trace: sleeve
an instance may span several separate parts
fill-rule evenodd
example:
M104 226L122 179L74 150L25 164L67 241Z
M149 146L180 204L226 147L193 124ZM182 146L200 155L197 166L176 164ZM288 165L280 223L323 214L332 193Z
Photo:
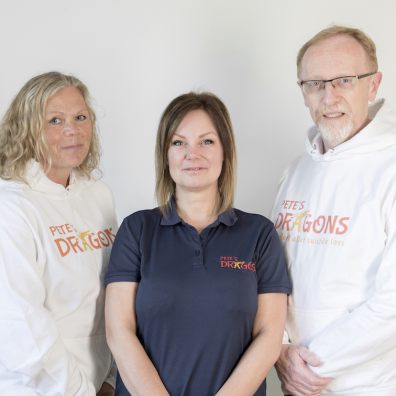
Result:
M336 376L355 366L376 358L390 350L396 348L396 274L396 206L394 202L386 228L387 238L380 266L375 276L373 293L369 299L355 309L349 312L321 332L308 346L324 363L321 367L312 369L320 375Z
M270 218L272 222L276 223L276 219L278 215L281 203L280 197L282 194L283 186L285 186L288 179L292 171L296 167L298 160L299 162L300 157L292 161L286 168L282 173L277 186L276 196L272 207L270 211Z
M277 191L275 199L272 207L270 213L270 219L276 224L277 219L279 212L281 202L280 199L282 188L286 181L289 175L290 171L298 161L298 158L292 162L282 173L277 187ZM286 329L285 328L283 336L282 344L290 344L290 339ZM283 254L285 255L284 247L281 246ZM291 286L288 293L289 295L291 292Z
M277 233L272 224L265 229L269 230L260 237L256 262L256 267L258 282L258 293L282 293L291 294L291 286L287 270L283 250Z
M138 222L135 216L131 215L122 222L115 239L110 258L108 269L105 278L105 285L114 282L140 282L140 272L141 254L139 246L139 232L136 228L138 227Z
M109 384L114 388L116 387L116 383L117 367L115 362L113 359L113 363L112 365L109 373L104 382L108 383Z
M68 396L96 396L95 388L77 362L64 345L59 331L50 311L45 307L46 287L43 276L45 263L45 254L39 232L32 214L34 210L33 206L22 210L21 205L2 199L0 210L0 313L0 377L4 373L11 384L10 394L15 388L19 394L33 394L41 396L58 394Z

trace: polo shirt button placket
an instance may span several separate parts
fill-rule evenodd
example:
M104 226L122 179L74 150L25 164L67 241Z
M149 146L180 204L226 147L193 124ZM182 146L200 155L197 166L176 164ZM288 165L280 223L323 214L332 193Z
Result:
M203 266L203 254L201 249L196 248L194 251L194 256L195 258L193 262L193 267L200 268L204 267Z

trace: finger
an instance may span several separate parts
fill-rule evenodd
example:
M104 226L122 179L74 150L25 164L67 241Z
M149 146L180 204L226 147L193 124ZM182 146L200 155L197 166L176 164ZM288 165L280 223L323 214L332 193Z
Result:
M333 378L323 377L317 374L304 362L300 365L294 367L294 374L293 372L294 381L297 381L312 391L319 391L329 384L332 379Z
M300 356L305 362L311 366L316 367L320 366L322 363L318 357L311 351L305 347L301 347L297 349Z
M320 377L315 374L307 367L303 367L293 373L294 375L284 377L283 380L286 389L293 395L297 392L300 392L305 395L311 395L319 392L326 388L330 381L328 378L324 378Z
M314 391L319 391L326 387L332 380L332 378L320 376L308 369L307 373L305 373L304 377L301 377L301 383L308 387Z

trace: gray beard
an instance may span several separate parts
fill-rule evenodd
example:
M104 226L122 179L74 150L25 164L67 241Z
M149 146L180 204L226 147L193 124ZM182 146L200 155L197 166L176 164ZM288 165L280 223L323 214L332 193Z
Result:
M333 148L339 145L347 140L351 137L353 129L353 124L352 120L348 120L342 127L336 128L327 125L319 124L317 126L323 141L326 150Z

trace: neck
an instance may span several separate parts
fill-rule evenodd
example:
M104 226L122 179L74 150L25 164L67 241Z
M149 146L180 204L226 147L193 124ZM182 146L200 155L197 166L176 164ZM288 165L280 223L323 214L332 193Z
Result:
M65 188L69 185L70 179L70 172L61 172L50 169L46 174L47 176L52 182L63 185Z
M209 192L182 192L176 191L176 205L179 216L187 223L191 225L200 232L207 226L215 221L218 215L219 194L217 189Z
M351 126L345 126L344 129L341 129L336 132L332 131L331 136L321 131L322 141L323 139L324 153L331 149L333 149L337 146L351 139L362 130L369 124L371 120L367 117L364 122L356 128L351 123Z

